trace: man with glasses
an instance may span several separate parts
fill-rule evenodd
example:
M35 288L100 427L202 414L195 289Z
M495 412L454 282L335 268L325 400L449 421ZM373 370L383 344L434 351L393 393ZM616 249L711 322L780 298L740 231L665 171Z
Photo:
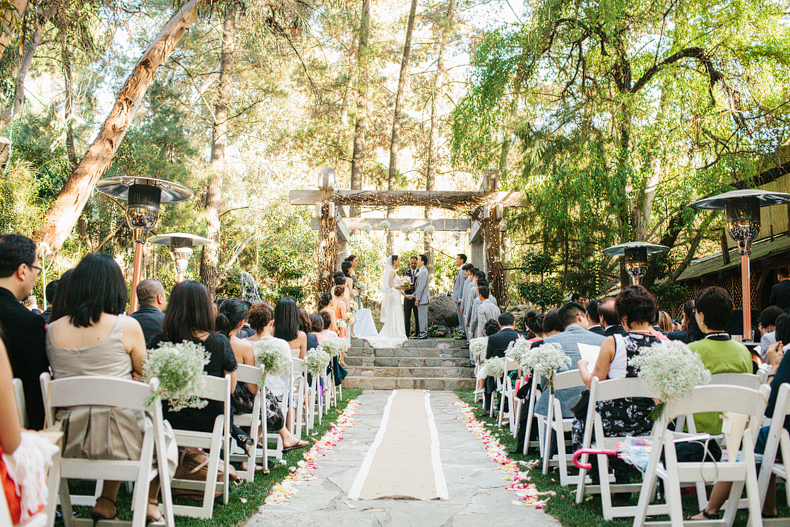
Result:
M21 379L24 387L29 429L41 430L44 426L44 409L39 379L41 373L48 370L49 366L45 348L45 324L43 318L24 307L22 300L26 299L36 282L41 271L36 252L36 245L30 238L17 234L0 234L0 326L2 326L2 335L14 376Z

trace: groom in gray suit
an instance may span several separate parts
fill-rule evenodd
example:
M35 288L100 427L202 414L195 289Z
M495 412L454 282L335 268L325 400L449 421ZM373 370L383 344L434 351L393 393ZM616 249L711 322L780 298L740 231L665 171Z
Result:
M418 339L427 339L428 317L428 307L430 302L429 287L429 273L426 267L428 260L427 256L423 254L419 258L417 263L418 267L417 276L415 281L414 292L415 305L417 308L420 333Z

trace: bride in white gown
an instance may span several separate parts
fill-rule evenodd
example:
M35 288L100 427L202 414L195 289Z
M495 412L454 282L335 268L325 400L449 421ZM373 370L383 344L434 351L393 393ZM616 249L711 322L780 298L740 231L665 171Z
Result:
M377 336L363 338L376 348L387 348L398 347L408 340L405 331L404 317L402 303L402 287L396 281L396 271L399 263L398 255L391 255L388 260L382 276L381 284L382 296L380 320L384 325Z

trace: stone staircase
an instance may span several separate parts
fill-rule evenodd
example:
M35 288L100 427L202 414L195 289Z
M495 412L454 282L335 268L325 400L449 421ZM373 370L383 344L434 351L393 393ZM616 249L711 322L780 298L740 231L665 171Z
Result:
M428 339L424 340L411 339L400 348L387 348L375 349L362 339L353 339L345 361L349 372L343 383L343 387L380 390L407 389L451 390L458 389L473 389L475 384L474 371L469 365L469 350L463 347L466 341Z

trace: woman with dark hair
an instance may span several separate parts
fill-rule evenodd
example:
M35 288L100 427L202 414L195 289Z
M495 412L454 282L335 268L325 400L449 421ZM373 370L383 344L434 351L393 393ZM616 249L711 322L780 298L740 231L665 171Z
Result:
M326 311L321 311L311 316L317 315L321 318L323 325L323 330L319 334L319 342L326 338L338 338L337 333L331 329L333 319L330 313Z
M188 280L175 284L171 292L163 324L163 332L152 338L147 348L155 348L164 342L177 343L188 341L202 345L209 354L209 363L203 368L208 375L222 378L227 374L231 374L231 391L235 391L236 383L235 371L238 364L227 335L214 332L215 328L215 319L213 315L213 308L207 288L199 282ZM177 412L171 411L167 402L163 403L165 417L175 429L209 432L213 430L215 418L223 412L223 404L218 401L211 401L203 408L185 408Z
M580 360L577 365L584 384L589 388L593 377L603 380L636 377L638 371L628 363L643 350L661 342L652 332L652 323L657 309L654 297L641 285L631 285L622 290L615 300L615 310L628 334L609 336L604 340L592 372L588 371L587 361ZM651 398L625 398L611 401L598 402L596 408L601 416L605 434L610 437L639 436L649 434L654 423L650 415L655 405ZM626 483L630 481L630 466L610 455L610 463L615 473L615 478L618 483ZM573 441L574 449L582 448L584 425L583 420L575 419L573 426Z
M541 313L537 313L534 311L529 311L525 317L525 325L528 330L527 337L528 341L532 343L542 341L545 337L544 322L545 318L545 314Z
M561 333L565 329L559 317L559 308L553 308L546 312L543 322L544 338Z
M287 377L267 374L265 380L266 412L267 426L269 430L277 430L283 441L283 454L308 446L307 441L301 441L286 428L285 421L280 407L280 403L284 397L287 386ZM274 312L268 304L261 302L252 305L248 315L248 321L255 334L247 339L252 344L254 348L262 342L274 342L290 353L290 348L287 342L272 336L274 324Z
M337 332L341 338L348 338L348 333L347 328L340 328L337 323L343 320L343 323L347 324L348 313L348 309L346 301L344 297L348 292L345 286L337 285L333 288L332 304L336 322L336 326L338 326L338 331Z
M309 315L304 307L300 306L298 308L298 312L300 323L300 330L306 334L307 341L306 344L307 351L318 347L318 342L317 333L323 330L323 322L321 322L321 329L317 331L314 329Z
M67 286L59 288L56 296L57 306L53 307L53 318L46 330L46 346L48 359L55 379L86 375L114 377L131 380L142 373L146 347L142 328L136 320L123 314L126 307L127 295L126 284L119 266L109 255L93 253L86 256L66 279ZM144 413L126 409L91 406L62 409L57 412L56 420L62 423L65 434L62 457L73 458L126 460L139 458L142 446ZM117 517L116 500L120 481L106 481L91 513L95 521ZM149 503L148 516L157 519L161 517L155 505ZM150 501L156 497L159 485L151 485Z
M69 269L60 276L58 286L55 293L52 304L48 323L52 323L62 317L68 315L68 311L66 305L66 291L68 287L69 280L75 269Z
M321 295L318 302L319 313L327 313L330 317L330 323L327 325L325 321L324 328L326 330L330 330L337 335L337 329L335 321L335 313L332 294L333 293L327 292Z
M307 341L305 332L301 330L298 310L296 302L292 298L284 297L279 300L276 305L274 311L274 329L273 336L288 342L293 358L304 359L307 351Z

